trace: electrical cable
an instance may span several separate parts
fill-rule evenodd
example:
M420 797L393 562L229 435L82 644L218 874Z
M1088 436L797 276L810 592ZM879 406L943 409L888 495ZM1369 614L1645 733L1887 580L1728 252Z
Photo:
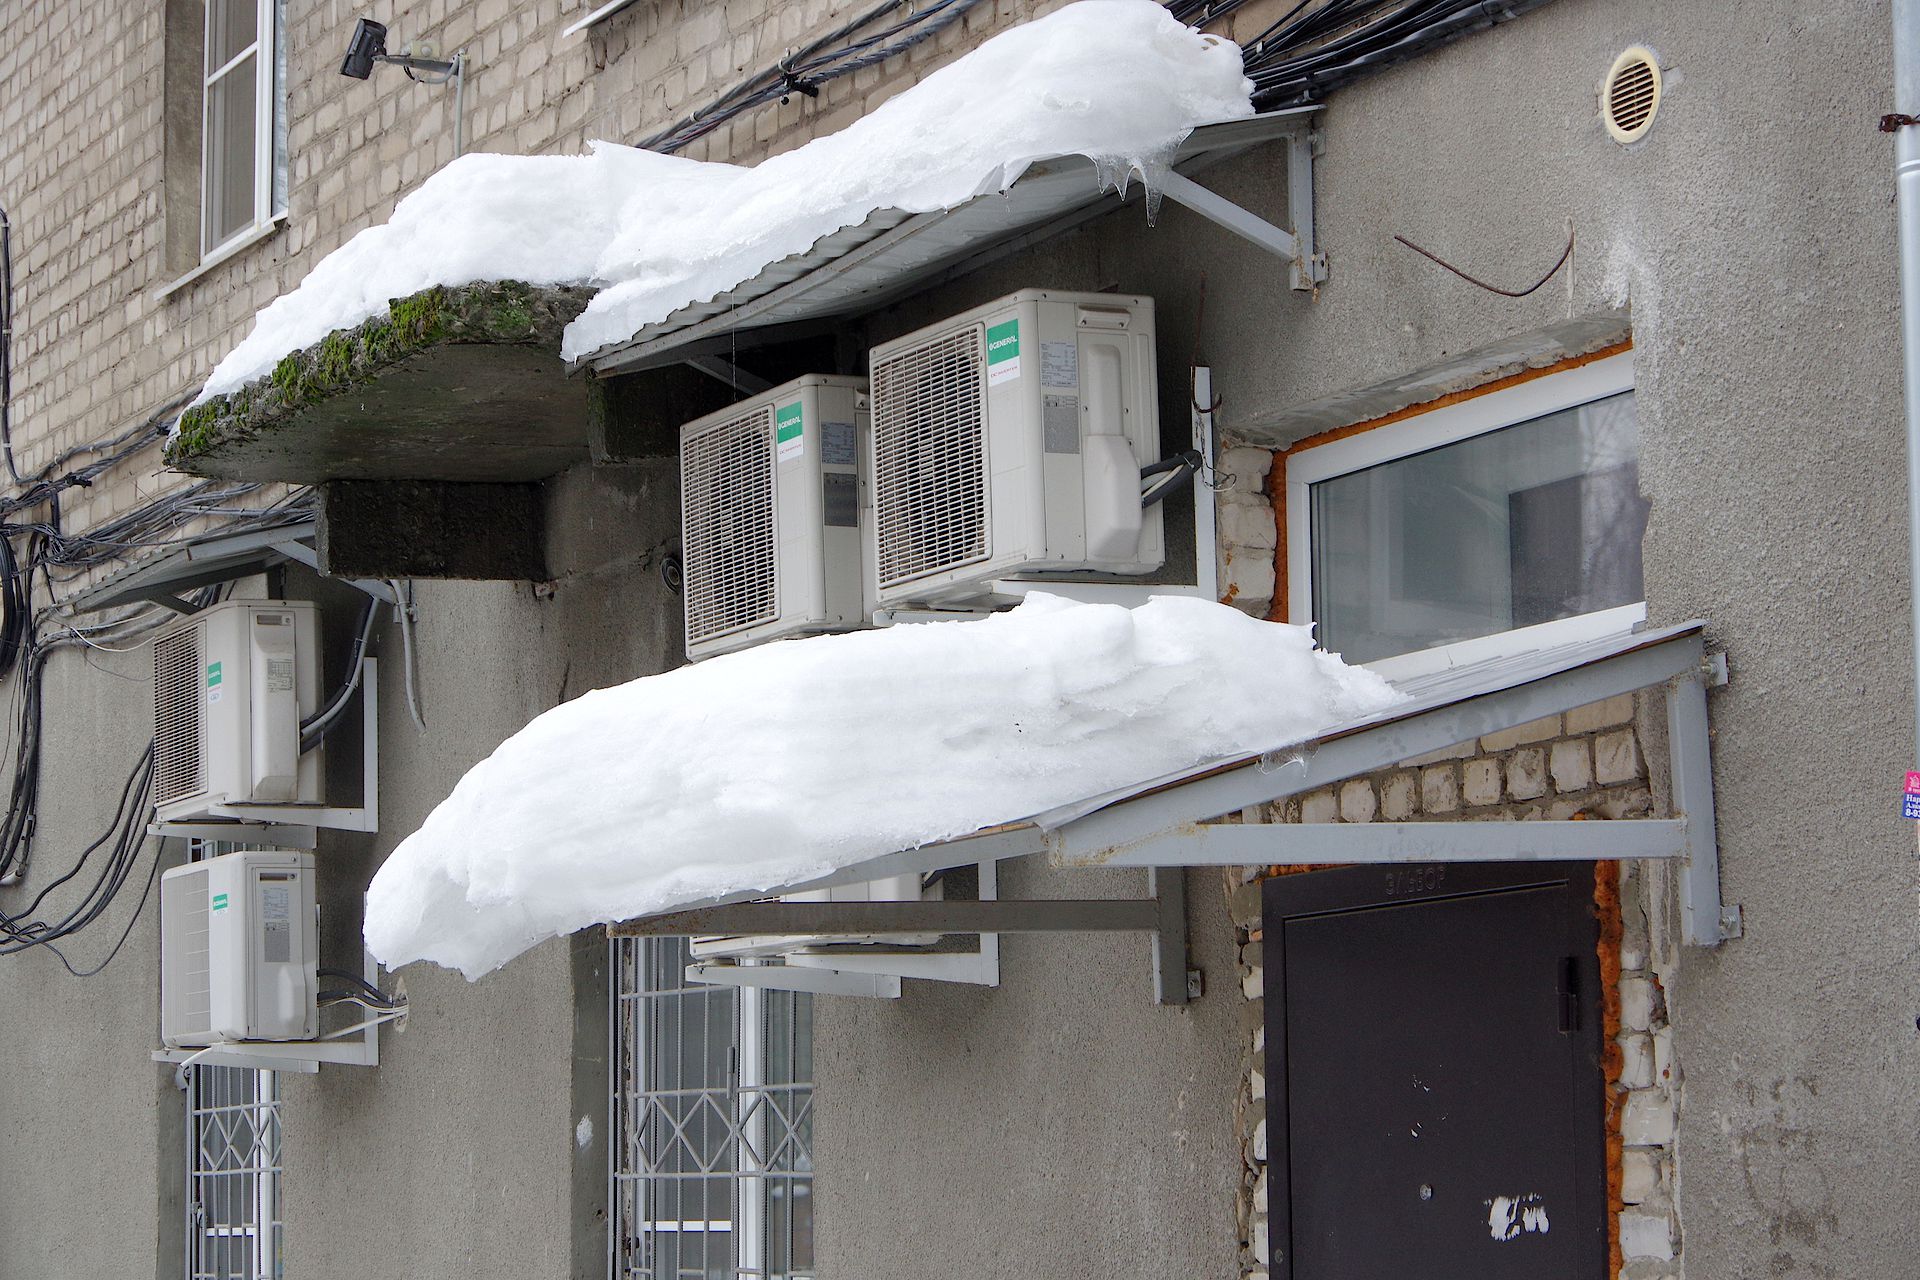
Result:
M399 602L396 606L402 636L405 691L409 713L419 732L426 732L427 726L420 708L416 687L416 665L414 641L415 609L413 583L410 579L404 585L404 592L400 580L389 580L389 584Z
M300 726L300 749L303 754L320 744L345 712L353 694L360 685L364 664L381 601L378 597L369 594L355 642L348 661L348 672L341 685L325 707L303 720Z

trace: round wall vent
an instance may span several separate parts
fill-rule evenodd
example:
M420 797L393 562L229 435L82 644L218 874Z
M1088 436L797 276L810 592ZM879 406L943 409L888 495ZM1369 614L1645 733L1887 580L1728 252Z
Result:
M1636 46L1623 51L1616 59L1606 77L1601 92L1601 114L1610 135L1618 142L1624 144L1638 141L1649 131L1659 106L1662 90L1662 77L1655 55L1648 49Z

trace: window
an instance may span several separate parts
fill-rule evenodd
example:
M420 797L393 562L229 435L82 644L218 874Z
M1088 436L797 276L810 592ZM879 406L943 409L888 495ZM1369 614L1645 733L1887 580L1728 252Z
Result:
M1515 648L1624 628L1645 617L1641 546L1649 509L1638 488L1639 445L1630 351L1297 453L1287 459L1289 617L1316 622L1321 645L1348 658L1404 675Z
M812 1003L809 994L688 983L683 974L690 959L686 938L612 940L613 1064L611 1273L616 1280L730 1280L733 1276L791 1280L812 1276Z
M283 53L277 0L206 0L203 45L200 188L200 255L207 259L267 226L283 204L284 184L280 176L284 161L280 86Z
M188 1145L187 1266L188 1280L277 1280L282 1275L281 1168L281 1132L278 1076L274 1071L196 1064L187 1068Z

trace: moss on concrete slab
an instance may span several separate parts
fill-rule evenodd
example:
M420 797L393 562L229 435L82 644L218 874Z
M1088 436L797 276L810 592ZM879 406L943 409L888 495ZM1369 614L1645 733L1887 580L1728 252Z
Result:
M510 348L523 354L502 361L521 370L535 351L549 359L555 379L565 376L558 355L561 333L590 297L587 289L536 287L512 280L429 290L391 301L387 315L369 320L352 330L336 331L313 346L283 357L267 377L193 407L182 415L180 431L166 449L167 462L183 471L234 476L256 469L247 455L267 457L299 456L324 466L297 438L306 422L320 435L330 435L335 424L329 407L378 389L383 377L403 370L416 379L423 368L430 378L434 351L444 348L486 346ZM405 435L408 423L389 420L383 428ZM472 360L457 361L464 377L470 377ZM259 478L296 479L292 474Z

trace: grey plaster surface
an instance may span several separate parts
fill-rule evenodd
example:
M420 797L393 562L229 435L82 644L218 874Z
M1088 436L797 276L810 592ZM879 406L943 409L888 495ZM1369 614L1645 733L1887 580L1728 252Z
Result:
M874 320L876 342L1016 287L1113 288L1157 297L1165 419L1185 412L1169 374L1192 351L1213 368L1229 437L1276 446L1326 428L1423 398L1584 347L1627 314L1635 345L1644 491L1653 505L1644 554L1652 620L1709 619L1711 642L1728 650L1734 680L1712 698L1725 898L1745 907L1747 936L1716 951L1684 951L1670 997L1683 1087L1678 1162L1683 1261L1689 1276L1879 1277L1911 1274L1920 1245L1912 1188L1920 1183L1920 944L1912 825L1897 818L1897 780L1914 759L1891 144L1872 127L1890 98L1889 18L1884 4L1752 2L1710 6L1560 0L1519 20L1337 93L1324 117L1326 153L1318 168L1319 236L1332 276L1317 298L1285 289L1285 265L1241 249L1224 231L1168 206L1152 228L1130 211ZM1610 141L1595 114L1596 88L1616 53L1647 43L1666 69L1666 99L1650 136L1626 149ZM1284 150L1276 147L1208 173L1207 184L1274 219L1285 210ZM1577 241L1570 267L1526 300L1501 299L1460 281L1392 240L1398 232L1480 276L1515 288L1535 281L1565 246L1570 222ZM1206 273L1204 327L1195 284Z
M1195 872L1188 901L1195 962L1208 973L1209 994L1184 1008L1152 1003L1148 943L1142 935L1004 935L999 989L910 982L900 1001L816 1000L818 1239L821 1280L896 1275L1095 1278L1234 1275L1237 1255L1234 1213L1242 1160L1231 1120L1241 1058L1240 1005L1231 932L1216 872ZM1000 893L1005 898L1144 896L1143 872L1054 872L1030 862L1003 865Z

